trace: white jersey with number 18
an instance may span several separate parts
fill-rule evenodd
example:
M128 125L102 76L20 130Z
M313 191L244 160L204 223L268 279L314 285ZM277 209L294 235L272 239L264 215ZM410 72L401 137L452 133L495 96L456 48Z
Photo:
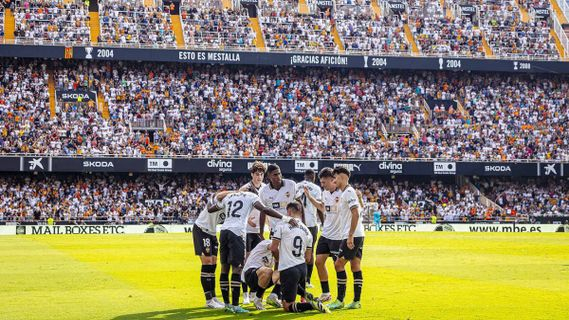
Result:
M225 213L223 209L217 211L212 213L208 213L207 205L200 213L194 223L203 231L211 235L216 235L217 229L216 231L217 224L223 224L225 217ZM210 200L207 204L211 204Z
M243 237L245 236L247 220L254 207L252 206L257 202L261 203L258 196L250 192L236 192L225 197L222 202L222 206L225 211L225 220L220 230L228 230L239 236Z

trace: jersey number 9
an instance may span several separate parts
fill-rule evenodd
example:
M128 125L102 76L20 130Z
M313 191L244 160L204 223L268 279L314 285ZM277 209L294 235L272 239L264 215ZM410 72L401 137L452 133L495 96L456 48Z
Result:
M300 236L296 236L293 240L293 247L296 249L291 251L294 257L300 257L302 254L302 246L303 242L301 237Z

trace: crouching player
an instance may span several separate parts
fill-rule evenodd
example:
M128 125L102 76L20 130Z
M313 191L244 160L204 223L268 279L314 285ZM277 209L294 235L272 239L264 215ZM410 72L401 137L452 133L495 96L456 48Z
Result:
M307 271L306 262L310 260L312 253L312 236L309 230L302 222L302 207L300 203L296 202L291 202L286 207L288 215L296 220L298 225L294 226L282 223L276 226L271 245L271 249L274 257L279 261L278 270L280 273L283 309L288 312L304 312L310 310L317 310L324 313L330 313L327 307L310 295L306 294L305 290ZM309 302L300 303L295 301L297 293L306 298Z
M277 274L273 275L273 270L275 262L273 255L270 249L271 244L271 240L263 240L251 251L245 263L241 277L243 282L251 289L251 292L255 292L255 296L253 297L253 302L257 310L265 310L262 301L265 290L272 286L276 280Z

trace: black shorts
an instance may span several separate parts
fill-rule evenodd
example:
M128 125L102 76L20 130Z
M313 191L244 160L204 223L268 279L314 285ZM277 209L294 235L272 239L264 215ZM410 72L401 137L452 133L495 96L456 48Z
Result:
M255 289L258 287L258 277L256 271L257 273L258 268L251 268L247 270L246 270L244 274L244 278L247 285L251 290L251 292L256 291Z
M244 265L245 255L245 242L243 238L234 234L234 233L228 230L221 230L220 237L220 260L222 264L229 264L234 267L241 267Z
M328 254L330 257L337 258L337 257L339 253L340 246L342 241L340 240L332 240L321 236L319 239L318 244L316 249L316 253L317 255Z
M262 240L259 233L247 233L246 236L246 252L248 253L252 251Z
M216 236L210 234L205 232L198 226L194 223L192 231L194 247L195 251L195 255L199 256L203 255L206 256L217 256L218 250L218 241Z
M305 263L280 271L280 276L282 296L282 300L291 303L295 301L299 286L305 289L307 272L306 264Z
M340 250L338 256L339 258L343 258L347 260L351 260L356 257L360 259L361 259L363 255L363 251L364 237L355 237L354 240L354 247L353 249L349 249L347 245L347 239L342 240L340 247Z
M250 292L256 292L264 289L259 287L259 281L257 273L258 268L251 268L247 270L246 270L244 274L245 282L250 289ZM271 279L266 289L269 288L274 285L272 281Z

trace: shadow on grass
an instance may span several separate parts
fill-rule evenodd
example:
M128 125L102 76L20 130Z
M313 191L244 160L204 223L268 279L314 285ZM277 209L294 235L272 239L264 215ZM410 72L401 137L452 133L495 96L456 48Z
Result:
M315 311L311 311L303 313L286 313L281 309L276 309L272 308L264 311L258 311L253 308L245 308L251 312L248 314L235 314L221 310L215 310L204 308L186 308L184 309L177 309L131 314L123 315L113 318L113 320L126 320L163 319L167 320L190 319L228 319L232 318L251 319L289 319L304 318L321 315L326 316Z

